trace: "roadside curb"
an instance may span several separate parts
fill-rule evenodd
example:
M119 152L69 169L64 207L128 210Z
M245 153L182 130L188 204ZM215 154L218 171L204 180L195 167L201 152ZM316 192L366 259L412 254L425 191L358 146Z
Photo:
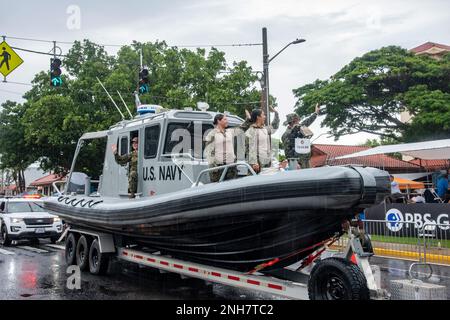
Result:
M420 254L416 252L396 250L380 248L374 248L374 251L375 255L384 256L391 256L399 258L406 258L411 259L420 260L421 257L424 257L424 254ZM450 256L445 256L427 253L426 256L426 261L429 262L436 262L450 265Z

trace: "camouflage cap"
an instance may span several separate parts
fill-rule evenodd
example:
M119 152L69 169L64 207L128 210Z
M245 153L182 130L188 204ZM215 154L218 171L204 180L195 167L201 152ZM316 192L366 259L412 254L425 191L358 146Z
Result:
M295 118L299 119L299 118L298 114L294 113L293 113L286 115L287 120L282 124L285 126L294 121Z

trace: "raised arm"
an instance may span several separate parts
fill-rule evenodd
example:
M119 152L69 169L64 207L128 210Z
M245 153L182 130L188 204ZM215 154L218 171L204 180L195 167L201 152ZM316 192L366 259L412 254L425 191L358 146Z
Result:
M319 105L320 104L316 104L315 111L314 113L305 119L300 123L301 126L305 126L307 127L309 126L316 120L320 110Z
M121 156L116 152L117 153L114 153L115 160L119 165L124 166L128 164L131 160L131 154L129 154Z
M130 162L131 160L131 154L127 155L123 155L123 156L118 155L117 146L118 145L112 145L112 151L114 155L115 161L120 165L124 166Z
M271 111L275 113L275 116L272 122L272 123L269 128L269 134L274 134L277 130L279 127L280 121L278 112L273 108L271 106Z

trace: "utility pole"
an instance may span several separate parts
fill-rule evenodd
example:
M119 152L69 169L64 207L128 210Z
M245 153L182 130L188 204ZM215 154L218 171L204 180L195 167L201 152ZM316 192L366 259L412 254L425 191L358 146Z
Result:
M278 56L282 52L288 47L293 44L297 44L307 41L303 39L297 39L289 43L271 58L269 59L268 47L267 38L267 28L263 27L262 32L263 57L263 66L262 89L262 108L266 115L266 124L269 125L270 123L269 96L270 98L269 87L269 66L270 62Z
M142 48L139 49L140 57L140 70L144 69L143 68L143 52Z
M270 123L269 99L269 56L268 52L267 33L267 28L264 27L262 30L263 57L263 73L262 104L262 108L266 115L266 124L269 125Z

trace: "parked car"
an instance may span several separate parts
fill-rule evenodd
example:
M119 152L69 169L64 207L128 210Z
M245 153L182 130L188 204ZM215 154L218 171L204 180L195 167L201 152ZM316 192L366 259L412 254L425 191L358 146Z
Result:
M63 230L62 222L60 218L47 212L44 208L42 201L37 199L15 198L5 198L0 200L0 243L4 246L9 246L13 240L27 239L35 241L40 238L49 238L53 244L59 239Z

